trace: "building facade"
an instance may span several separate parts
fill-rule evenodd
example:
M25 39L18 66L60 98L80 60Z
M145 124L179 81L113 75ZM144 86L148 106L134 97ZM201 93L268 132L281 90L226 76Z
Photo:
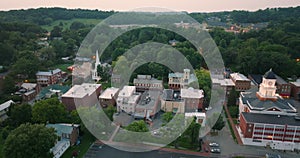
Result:
M162 91L163 89L163 84L162 80L158 80L154 78L153 79L151 75L137 75L137 79L136 77L133 81L134 86L136 86L136 90L142 92L149 90L157 90Z
M178 91L171 89L165 89L162 94L161 99L161 110L165 112L179 113L183 113L185 112L185 108L184 103L180 96L180 91Z
M248 113L242 112L240 119L239 131L244 145L252 145L269 147L273 149L282 150L289 150L294 151L295 149L300 150L300 120L294 116L274 115L268 114Z
M61 78L62 80L62 71L59 69L54 69L56 70L44 71L40 71L36 73L37 83L42 86L47 86L52 85L58 83Z
M187 89L181 89L180 96L181 94L181 99L183 100L185 108L185 112L197 112L198 110L202 111L204 108L203 109L204 92L205 91L197 89L189 88Z
M136 87L134 86L124 86L122 90L120 90L117 100L117 111L120 112L124 112L130 114L134 114L136 106L139 100L141 95L140 93L136 93Z
M296 82L292 82L290 83L291 87L291 96L296 100L300 101L300 80L299 78Z
M118 95L119 89L120 88L109 87L111 88L108 88L103 92L102 93L99 97L100 104L102 107L106 107L110 105L113 106L117 105L116 104L116 100Z
M85 106L90 107L95 105L99 102L98 99L100 95L101 91L101 84L94 84L84 83L80 85L74 85L71 89L61 96L62 103L65 105L68 111L71 111L76 109L76 106Z
M184 72L182 73L177 72L175 73L169 73L168 77L169 79L168 84L170 89L174 89L176 90L184 88L187 88L189 84L195 81L197 81L196 76L194 74L190 74L190 69L184 69Z
M250 89L251 87L251 81L246 77L242 74L238 73L234 73L230 74L230 79L234 82L235 86L235 90L238 91L245 91Z
M10 100L4 103L0 104L0 122L3 121L8 118L7 114L5 114L9 111L9 107L13 104L15 103L11 100Z

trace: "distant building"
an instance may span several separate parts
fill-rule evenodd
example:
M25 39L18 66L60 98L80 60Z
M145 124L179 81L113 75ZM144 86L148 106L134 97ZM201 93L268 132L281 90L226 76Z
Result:
M59 140L58 140L53 148L51 148L51 152L52 152L54 156L52 157L57 158L58 158L62 156L65 151L71 146L76 145L79 135L79 125L75 124L65 124L59 123L61 124L47 124L46 127L49 128L54 128L56 132L56 134L59 138Z
M186 112L185 111L185 108L184 103L180 96L180 91L178 91L171 89L164 89L163 93L161 97L161 110L165 112L182 113Z
M246 145L250 145L270 147L271 149L282 150L290 150L292 151L300 149L300 119L295 116L290 116L266 114L253 113L249 113L243 112L240 116L240 124L238 129L241 136L242 142Z
M198 110L202 110L204 109L203 107L204 91L202 90L190 88L186 89L181 89L180 96L181 94L181 99L183 100L185 108L185 112L198 112Z
M139 100L141 95L140 93L136 93L136 87L134 86L124 86L122 90L119 93L117 100L117 111L120 112L122 111L127 113L130 114L134 114L136 106Z
M56 70L44 71L40 71L36 73L37 83L42 86L47 86L52 85L58 83L61 78L62 80L62 71L59 69L54 69Z
M291 94L293 98L294 96L294 99L300 101L300 79L299 79L295 82L290 82L291 88Z
M102 107L106 107L110 105L113 106L117 105L116 104L116 101L119 90L119 88L109 87L111 88L108 88L103 92L102 93L99 97L100 104Z
M230 78L231 78L235 85L235 90L238 91L242 91L249 90L251 87L251 82L247 77L242 74L238 73L232 73L231 75L230 73Z
M71 111L76 109L76 105L79 106L86 106L88 107L93 106L98 103L98 98L100 94L101 90L101 84L94 84L84 83L80 85L74 85L71 89L61 96L62 103L66 106L68 111Z
M41 90L39 85L35 83L23 83L21 86L19 91L18 91L22 96L23 102L28 102L34 100L37 95L40 91Z
M151 77L151 75L137 75L137 79L136 77L133 82L134 86L136 86L136 90L139 91L144 92L142 91L153 90L161 90L159 91L163 90L163 84L162 80L158 80L154 78Z
M9 107L13 104L15 103L11 100L10 100L4 103L0 104L0 122L3 121L8 118L7 114L5 114L9 111Z
M187 88L189 84L195 81L197 81L196 76L194 74L190 74L190 69L184 69L184 73L174 72L176 73L169 73L168 77L169 79L169 80L168 84L170 89L176 89Z

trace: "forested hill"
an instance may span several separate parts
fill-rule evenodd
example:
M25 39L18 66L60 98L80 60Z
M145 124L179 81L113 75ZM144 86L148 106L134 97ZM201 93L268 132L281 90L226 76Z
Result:
M34 23L40 25L46 25L50 24L54 21L59 20L68 20L77 18L92 19L104 19L111 15L115 13L114 11L103 11L95 10L77 9L55 8L41 8L37 9L20 10L2 11L0 13L0 22L19 22ZM212 17L218 17L223 22L246 23L255 23L275 21L281 21L287 18L296 18L300 17L300 6L296 7L284 8L274 8L262 10L254 11L256 12L244 11L218 12L212 13L190 13L191 16L200 22L207 20L207 18Z
M39 9L17 10L5 11L1 11L0 14L0 21L3 22L19 22L34 23L40 25L46 25L50 24L54 21L59 20L68 20L76 18L93 19L104 19L113 14L114 14L114 11L103 11L93 10L77 9L55 8L39 8Z

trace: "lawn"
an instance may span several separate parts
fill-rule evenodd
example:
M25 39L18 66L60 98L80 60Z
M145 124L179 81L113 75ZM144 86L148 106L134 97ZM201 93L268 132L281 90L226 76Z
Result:
M101 19L90 19L74 18L76 19L66 20L58 20L54 21L49 25L42 25L42 28L47 29L45 30L50 31L52 30L54 26L59 26L60 22L61 23L63 24L63 28L64 30L70 28L71 24L76 21L84 23L86 25L97 25L100 21L101 23Z
M95 140L95 137L87 131L86 130L88 129L85 129L84 134L81 139L81 143L78 145L73 146L68 149L62 156L62 158L72 158L72 153L75 151L77 151L79 155L78 154L78 158L82 158L88 150L89 148Z

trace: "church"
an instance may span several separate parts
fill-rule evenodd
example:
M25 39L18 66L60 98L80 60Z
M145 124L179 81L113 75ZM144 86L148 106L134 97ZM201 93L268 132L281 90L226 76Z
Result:
M276 77L271 68L270 70L263 75L262 83L260 84L259 89L255 88L245 92L241 92L239 100L239 113L246 112L256 113L267 114L286 115L293 116L297 114L297 109L293 106L294 101L287 99L282 98L279 94L276 94Z

